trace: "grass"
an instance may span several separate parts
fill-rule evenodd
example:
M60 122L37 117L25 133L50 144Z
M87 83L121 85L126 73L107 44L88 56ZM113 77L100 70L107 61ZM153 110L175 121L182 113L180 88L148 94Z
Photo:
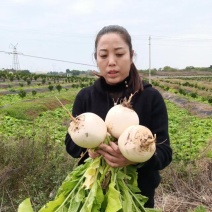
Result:
M50 96L49 91L46 96L44 94L39 98L24 99L16 104L7 105L7 106L2 108L0 112L4 114L18 119L22 119L31 121L33 120L43 112L50 110L54 110L60 106L60 104L56 98L54 97L57 96L63 104L69 104L73 103L74 99L73 99L76 94L78 90L76 89L71 89L73 90L64 91L60 93L52 93Z
M17 208L21 201L30 196L31 198L35 211L52 198L57 190L57 189L70 171L71 171L75 161L66 153L64 148L61 144L51 143L48 132L48 130L46 130L41 137L43 139L37 141L32 138L23 138L11 141L9 141L5 138L1 137L0 148L1 155L0 156L0 194L1 198L0 207L0 211L12 212L17 210Z
M212 159L207 158L203 154L202 158L188 163L186 164L182 162L180 163L173 163L168 167L161 172L162 177L162 181L156 191L156 207L161 208L165 212L179 211L180 212L209 212L212 207L212 198L211 181L212 177L211 173L212 165Z

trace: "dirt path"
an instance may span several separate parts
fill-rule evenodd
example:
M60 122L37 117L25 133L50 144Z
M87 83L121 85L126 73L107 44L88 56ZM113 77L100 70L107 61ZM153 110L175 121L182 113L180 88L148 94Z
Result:
M208 105L210 104L205 104L203 103L190 101L190 100L184 97L179 96L175 94L168 92L162 90L157 88L160 92L162 94L163 98L168 100L172 102L178 106L187 110L192 114L199 117L203 118L204 117L212 117L212 106Z

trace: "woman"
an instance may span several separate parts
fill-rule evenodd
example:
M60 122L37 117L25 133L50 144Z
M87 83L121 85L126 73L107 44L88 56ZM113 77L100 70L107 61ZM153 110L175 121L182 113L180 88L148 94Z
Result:
M149 128L153 134L156 134L157 141L156 154L141 167L137 163L138 181L138 185L143 195L149 198L144 207L154 208L154 198L155 188L160 184L160 179L159 170L163 169L171 162L172 156L168 132L168 120L166 107L163 99L159 92L150 85L141 80L133 61L133 56L134 52L132 48L131 37L125 28L115 25L110 25L101 29L97 35L95 42L95 49L94 56L98 67L100 71L100 77L96 80L92 86L82 89L76 97L73 107L73 117L85 112L92 112L98 115L104 120L109 109L120 102L125 97L129 98L130 94L134 94L131 102L133 108L139 116L140 124ZM108 164L112 167L123 167L134 163L126 159L121 153L116 143L110 141L110 145L100 144L99 150L94 153L90 152L85 154L83 159L90 157L94 158L98 155L102 155ZM80 147L75 144L68 133L67 133L65 141L67 151L71 156L76 158L81 156L82 153L86 152L86 149Z

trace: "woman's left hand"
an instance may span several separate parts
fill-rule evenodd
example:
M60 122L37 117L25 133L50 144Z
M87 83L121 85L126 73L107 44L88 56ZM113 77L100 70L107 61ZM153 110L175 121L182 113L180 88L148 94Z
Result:
M124 167L128 165L134 164L136 164L126 159L122 154L119 149L118 145L114 142L110 142L109 145L104 144L100 144L98 147L98 151L97 149L96 152L102 155L109 166L116 168L120 167Z

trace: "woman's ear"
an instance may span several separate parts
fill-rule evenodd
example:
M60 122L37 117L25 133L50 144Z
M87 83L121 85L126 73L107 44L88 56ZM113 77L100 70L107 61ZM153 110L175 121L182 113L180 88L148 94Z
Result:
M131 53L130 57L131 55L131 59L134 55L134 50L132 50Z
M93 54L92 60L93 59L95 59L95 62L98 68L97 58L97 55L95 51Z

